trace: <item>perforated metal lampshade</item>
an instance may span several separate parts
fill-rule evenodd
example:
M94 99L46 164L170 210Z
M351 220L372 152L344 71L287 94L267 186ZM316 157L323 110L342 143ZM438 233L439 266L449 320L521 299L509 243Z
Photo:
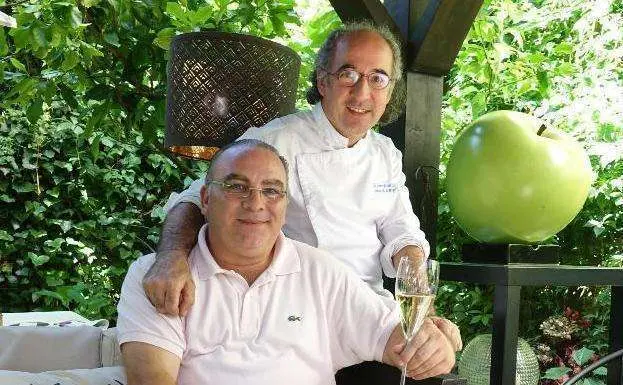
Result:
M300 59L294 51L277 43L253 36L214 31L183 34L175 37L172 42L168 76L168 81L165 147L174 153L198 159L211 159L219 148L235 140L250 127L263 125L274 118L294 112L300 63Z

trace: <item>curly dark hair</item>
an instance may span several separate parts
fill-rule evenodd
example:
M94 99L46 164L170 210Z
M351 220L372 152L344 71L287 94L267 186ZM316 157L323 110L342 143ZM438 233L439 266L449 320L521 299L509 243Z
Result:
M342 28L333 31L329 35L319 50L316 57L313 71L310 74L309 79L312 85L306 92L306 100L312 105L318 103L322 98L317 86L317 75L319 69L329 68L331 59L338 43L343 38L351 34L364 31L377 33L387 42L391 49L393 54L393 62L392 75L395 81L391 90L391 96L385 110L378 123L384 125L395 121L403 111L406 98L406 88L405 81L403 77L403 61L399 42L395 36L388 27L376 25L368 21L359 21L345 24Z

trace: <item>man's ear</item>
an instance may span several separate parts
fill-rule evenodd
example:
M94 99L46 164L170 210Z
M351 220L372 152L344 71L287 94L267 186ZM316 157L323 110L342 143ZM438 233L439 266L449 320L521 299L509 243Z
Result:
M207 217L207 213L209 197L208 186L204 184L201 188L200 192L201 204L201 211L204 216Z
M327 78L328 78L324 72L323 74L323 70L317 70L316 77L316 82L317 88L321 96L324 97L328 86L327 83Z

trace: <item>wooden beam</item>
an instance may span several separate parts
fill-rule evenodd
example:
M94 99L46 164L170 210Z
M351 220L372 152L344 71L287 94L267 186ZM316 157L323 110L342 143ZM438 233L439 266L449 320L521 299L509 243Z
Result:
M408 41L408 67L411 71L424 73L439 76L443 76L450 70L466 36L484 0L430 0L418 20L411 20ZM417 0L411 0L412 4Z
M403 48L406 47L406 40L400 29L392 17L388 12L385 6L378 0L329 0L332 6L342 21L353 21L370 20L378 25L387 25L400 41Z
M407 94L403 158L403 165L414 211L420 220L420 225L426 236L431 246L431 256L435 255L438 196L438 170L440 151L441 106L442 101L443 77L410 72L407 75Z
M400 31L401 35L406 40L409 33L410 6L409 1L399 0L385 0L384 5L388 13L392 18Z
M388 0L384 0L384 4L389 14L394 20L404 37L409 36L409 30L412 26L412 20L419 20L425 9L428 0L422 1ZM405 150L405 114L403 113L397 120L380 128L381 133L391 138L395 146L404 154ZM409 63L413 60L407 58L406 45L403 49L403 55L404 63ZM405 65L404 75L405 77L408 70Z

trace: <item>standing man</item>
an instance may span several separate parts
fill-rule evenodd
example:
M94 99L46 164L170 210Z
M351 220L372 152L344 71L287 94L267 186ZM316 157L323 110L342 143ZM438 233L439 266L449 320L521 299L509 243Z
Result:
M384 296L391 296L382 286L382 273L393 278L399 258L407 255L415 259L423 259L429 254L429 246L411 207L402 169L402 156L390 139L371 130L380 121L387 122L395 118L403 103L394 91L402 76L403 70L400 48L395 38L388 29L365 23L350 24L330 34L318 53L308 98L313 110L297 113L273 120L263 127L250 129L241 137L259 139L276 147L289 163L289 202L284 232L288 237L328 251L351 269L376 292ZM196 242L196 235L204 220L199 209L201 181L195 181L191 187L169 203L170 210L163 226L156 262L144 278L144 286L149 299L159 311L171 314L186 313L194 301L194 284L188 268L187 257ZM413 341L424 368L442 359L439 340L426 335L423 330ZM445 319L431 318L458 351L461 347L460 335L455 325ZM416 373L416 378L422 378L423 372Z
M398 307L392 299L376 295L352 272L324 251L287 238L279 231L284 224L287 202L287 163L272 146L256 140L241 140L228 145L214 158L201 191L202 212L209 220L200 230L197 243L188 260L196 287L197 302L184 317L162 315L153 308L141 286L141 279L155 259L153 255L144 256L132 264L124 282L119 306L118 333L129 385L242 384L246 385L299 384L319 385L335 383L334 372L342 367L366 360L378 360L399 367L403 361L412 369L413 348L405 348L399 322ZM454 357L449 342L445 341L448 360L431 369L445 373L453 367Z

